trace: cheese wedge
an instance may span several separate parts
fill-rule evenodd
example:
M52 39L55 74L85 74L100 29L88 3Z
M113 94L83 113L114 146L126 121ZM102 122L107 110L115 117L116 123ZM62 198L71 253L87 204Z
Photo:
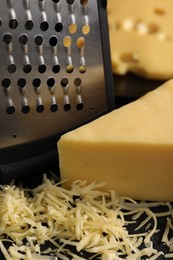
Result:
M139 99L131 103L113 111L77 129L63 135L58 143L61 176L62 180L68 180L63 184L68 187L75 179L86 180L90 182L97 181L103 181L107 182L107 188L116 190L119 195L142 200L173 201L173 80L170 80L161 86L145 95Z
M172 0L132 0L108 0L108 14L110 34L110 39L112 62L113 72L119 74L123 75L130 71L146 78L167 80L173 77L173 29L172 31L173 17Z

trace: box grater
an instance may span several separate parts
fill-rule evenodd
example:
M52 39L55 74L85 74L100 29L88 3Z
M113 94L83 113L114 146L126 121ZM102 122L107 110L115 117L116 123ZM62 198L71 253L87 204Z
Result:
M88 122L112 109L114 105L114 97L112 85L112 78L106 8L107 2L98 0L4 0L0 2L0 182L4 182L9 178L30 172L35 168L48 166L56 152L56 142L61 134Z

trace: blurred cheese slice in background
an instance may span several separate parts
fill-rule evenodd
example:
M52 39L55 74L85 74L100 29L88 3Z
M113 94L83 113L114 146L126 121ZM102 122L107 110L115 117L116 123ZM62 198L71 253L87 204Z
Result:
M77 129L63 135L58 143L61 176L62 180L68 179L64 184L68 188L73 181L78 179L83 180L88 180L89 182L98 181L104 181L108 183L106 188L116 190L119 195L124 196L128 196L135 199L146 200L169 201L173 201L173 80L169 80L168 82L159 87L155 90L148 93L136 101L115 110Z
M110 38L112 61L113 72L119 74L123 75L130 71L140 75L146 78L167 80L173 77L173 31L172 27L173 21L173 15L172 0L127 0L108 0L108 14L110 34Z

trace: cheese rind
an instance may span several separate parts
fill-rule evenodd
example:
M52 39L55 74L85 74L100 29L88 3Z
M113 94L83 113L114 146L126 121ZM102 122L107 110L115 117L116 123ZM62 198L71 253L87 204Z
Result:
M110 41L112 61L113 71L117 74L121 74L123 75L130 71L145 77L153 79L169 79L173 77L173 59L171 58L173 54L173 34L172 25L173 21L172 0L158 0L160 1L150 0L147 1L143 0L129 0L128 2L125 0L110 0L108 3L108 13L110 36Z
M165 201L173 201L173 101L173 79L134 102L113 111L99 118L88 124L78 128L62 136L58 143L61 176L62 180L67 179L64 185L69 186L75 179L85 179L90 182L97 181L107 181L107 189L114 189L122 196L128 196L135 199Z

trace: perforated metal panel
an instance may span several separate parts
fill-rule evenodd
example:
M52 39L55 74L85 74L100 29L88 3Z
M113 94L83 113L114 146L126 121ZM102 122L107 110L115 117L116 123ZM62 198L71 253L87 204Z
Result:
M103 51L103 42L101 36L101 30L99 13L104 1L86 0L75 0L71 1L59 0L4 0L0 2L0 118L0 148L2 148L34 141L64 132L96 117L107 110L109 101L107 97Z

